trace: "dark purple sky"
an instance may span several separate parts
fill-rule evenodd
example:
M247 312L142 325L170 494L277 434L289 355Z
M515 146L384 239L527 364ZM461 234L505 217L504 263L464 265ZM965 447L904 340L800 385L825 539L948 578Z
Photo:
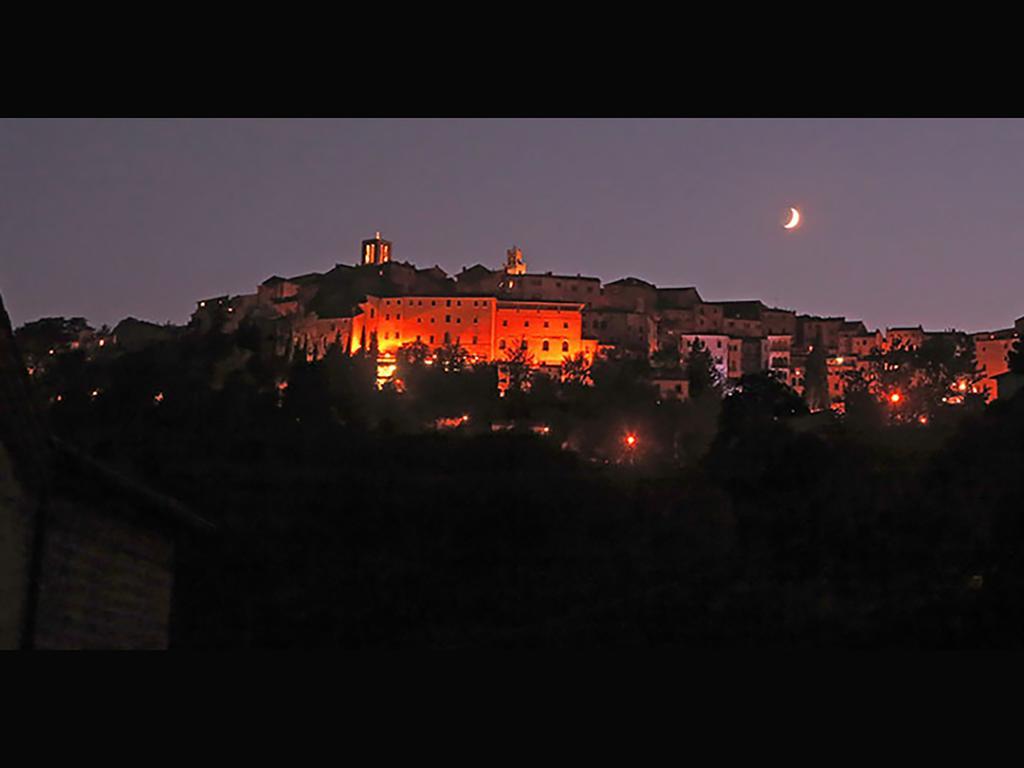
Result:
M357 261L359 241L377 230L394 241L396 258L453 272L477 262L498 267L511 243L522 246L531 271L580 272L609 280L632 274L662 285L696 285L706 299L756 299L805 312L846 315L874 326L918 324L976 330L1006 327L1024 312L1024 122L983 120L415 120L270 121L0 120L0 288L15 324L44 315L84 315L97 325L130 315L162 322L186 320L198 298L251 291L270 274L293 275ZM802 208L805 225L793 234L780 228L789 204Z

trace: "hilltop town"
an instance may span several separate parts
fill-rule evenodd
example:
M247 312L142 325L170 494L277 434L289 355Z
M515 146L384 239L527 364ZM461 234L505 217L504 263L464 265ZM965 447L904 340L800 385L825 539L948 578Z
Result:
M503 268L477 264L450 276L437 266L422 268L393 258L394 244L377 234L361 244L359 263L292 277L271 276L250 293L206 298L197 302L190 328L233 332L247 322L259 325L273 340L277 354L291 357L299 349L311 360L325 355L332 345L349 354L375 349L380 385L395 376L396 354L412 343L424 344L431 352L447 344L463 348L471 362L502 362L513 350L521 350L532 369L557 375L566 358L612 354L632 356L656 362L651 378L664 398L687 399L688 383L680 368L696 341L709 351L721 382L727 389L746 375L768 371L799 394L806 395L809 362L816 347L824 354L825 392L819 405L842 411L850 375L870 371L881 355L897 349L921 348L928 341L972 344L978 368L955 383L989 400L999 397L1000 377L1008 372L1007 356L1024 330L1024 316L1012 326L971 335L949 331L928 331L920 326L869 330L862 321L837 316L821 317L768 306L759 300L706 301L694 286L661 288L634 276L605 283L595 277L529 271L521 249L509 248ZM117 344L132 350L171 337L172 329L128 318L109 332L94 333L82 322L67 346Z
M199 299L188 326L160 325L133 318L96 330L83 318L47 318L0 332L6 408L0 410L0 442L19 463L3 493L18 505L20 537L42 530L42 544L16 559L21 607L0 619L4 647L249 647L417 645L447 647L536 643L785 645L800 637L838 645L888 645L896 639L941 647L1018 646L1024 621L998 607L1020 601L1019 519L1024 321L980 335L899 327L876 331L842 317L816 317L751 301L706 301L695 287L659 287L632 276L604 284L599 278L530 272L521 249L509 248L504 265L466 267L456 275L395 260L392 243L378 236L363 242L358 263L288 278L272 275L250 293Z

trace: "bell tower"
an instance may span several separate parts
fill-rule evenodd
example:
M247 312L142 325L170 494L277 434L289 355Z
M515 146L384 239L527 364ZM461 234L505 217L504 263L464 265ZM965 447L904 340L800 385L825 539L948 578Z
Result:
M383 264L391 260L392 242L381 238L380 232L377 231L374 238L362 241L361 264L366 265L376 265Z
M506 252L506 258L505 273L511 275L520 275L526 273L527 267L522 252L517 246L513 245L513 247Z

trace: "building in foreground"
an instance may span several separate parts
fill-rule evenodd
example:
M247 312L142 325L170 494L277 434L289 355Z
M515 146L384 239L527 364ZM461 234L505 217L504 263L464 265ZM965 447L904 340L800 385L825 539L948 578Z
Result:
M179 504L47 435L31 403L25 366L15 347L8 318L0 300L0 649L30 648L49 649L158 649L168 647L176 549L194 533L206 532L212 527Z

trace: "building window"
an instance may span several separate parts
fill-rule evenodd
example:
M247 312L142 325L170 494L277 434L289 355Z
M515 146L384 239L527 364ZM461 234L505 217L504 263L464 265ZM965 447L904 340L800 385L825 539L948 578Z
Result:
M503 328L508 326L508 320L503 320L502 323Z
M385 318L385 320L390 320L390 313L386 313Z
M449 298L446 302L446 306L451 308L452 302Z
M375 311L372 307L370 310L370 315L371 319L375 317Z
M564 352L568 352L569 350L569 345L568 341L563 341L562 344L562 351Z
M506 349L506 342L504 339L500 339L498 347L501 351Z
M542 343L542 351L549 351L550 347L549 342L548 340L544 340Z
M429 337L429 341L432 345L433 344L435 339L434 335L430 335Z
M401 315L402 314L398 313L396 315L396 320L401 320Z
M397 330L395 333L395 339L397 340L400 338L400 334Z
M544 321L543 326L544 328L548 328L549 327L549 323L548 321Z
M451 315L446 315L445 317L445 321L446 323L450 323L451 321Z
M529 327L530 326L530 322L528 320L524 322L525 327Z
M528 343L526 339L521 340L521 349L525 351L528 347Z
M568 329L569 325L568 322L563 322L563 329Z
M473 322L474 324L478 324L478 317L474 316L473 318Z

